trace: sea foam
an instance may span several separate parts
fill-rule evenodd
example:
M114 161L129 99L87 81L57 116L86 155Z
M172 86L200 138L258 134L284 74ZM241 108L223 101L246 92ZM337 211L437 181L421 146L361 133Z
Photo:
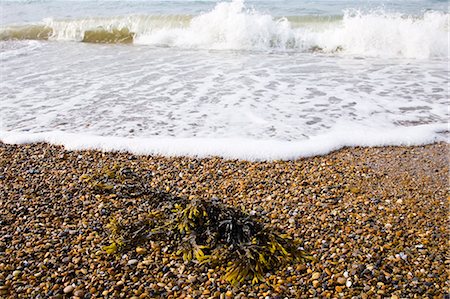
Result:
M428 11L418 15L410 15L385 11L381 9L363 12L359 10L346 9L341 17L307 16L299 16L277 17L248 8L242 0L234 0L230 2L219 2L213 10L195 16L187 15L134 15L118 17L94 17L64 20L51 18L45 18L42 24L0 28L0 39L49 39L59 41L70 41L108 43L133 42L137 44L195 49L278 51L292 51L301 52L318 51L334 55L343 54L378 57L429 58L448 57L449 14L444 12Z
M0 131L0 142L16 144L43 142L65 146L69 150L81 150L92 149L106 151L118 151L139 154L171 156L192 156L202 158L216 156L228 159L237 159L253 161L268 160L288 160L325 154L349 146L380 146L403 145L407 146L420 145L441 141L448 141L443 133L448 132L449 128L447 124L424 125L412 127L402 127L380 130L364 127L356 127L352 124L338 126L325 134L301 141L256 140L237 138L130 138L67 133L59 131L37 133L15 132Z

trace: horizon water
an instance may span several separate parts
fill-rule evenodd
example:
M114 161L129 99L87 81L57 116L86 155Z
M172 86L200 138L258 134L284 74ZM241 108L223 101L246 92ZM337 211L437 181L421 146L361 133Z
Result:
M323 154L348 146L416 145L447 140L449 109L449 14L447 1L430 0L418 1L383 0L331 1L327 0L179 1L166 0L82 1L31 0L27 1L1 1L0 6L0 140L7 143L46 142L65 145L69 149L95 149L175 156L219 156L231 159L262 160L292 159Z

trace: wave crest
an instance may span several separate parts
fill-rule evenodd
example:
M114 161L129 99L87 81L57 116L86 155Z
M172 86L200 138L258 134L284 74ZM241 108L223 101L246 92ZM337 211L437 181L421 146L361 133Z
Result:
M246 8L243 0L218 3L212 11L193 17L188 15L156 16L134 16L110 18L89 18L74 20L60 20L46 19L43 24L4 28L0 30L0 40L19 39L42 39L104 43L131 43L184 48L248 50L311 51L330 53L340 52L353 55L422 58L448 57L448 26L450 18L448 13L429 11L420 16L410 16L397 13L388 13L381 10L367 13L356 11L345 11L343 16L292 16L279 18Z

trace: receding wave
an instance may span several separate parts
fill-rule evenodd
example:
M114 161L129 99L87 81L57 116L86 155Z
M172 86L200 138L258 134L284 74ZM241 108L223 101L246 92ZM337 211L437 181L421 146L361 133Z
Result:
M365 13L347 10L342 16L300 16L276 17L248 9L242 0L218 3L212 11L195 16L186 15L152 16L132 16L109 18L88 18L72 20L63 20L45 19L42 24L0 28L0 40L21 40L25 39L69 41L100 43L130 43L183 48L248 50L313 51L328 53L340 52L353 55L419 58L448 57L449 13L430 11L420 16L411 16L398 13L388 13L382 10Z

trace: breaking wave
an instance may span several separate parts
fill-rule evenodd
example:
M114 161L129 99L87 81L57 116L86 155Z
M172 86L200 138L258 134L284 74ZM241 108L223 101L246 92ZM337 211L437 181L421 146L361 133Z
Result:
M275 17L247 8L242 0L235 0L231 2L220 2L212 11L196 16L184 15L154 16L132 16L109 18L88 18L72 20L63 20L45 19L42 24L6 27L0 29L0 40L47 40L101 43L132 43L158 46L223 50L271 50L307 52L312 51L331 53L341 52L345 54L368 56L423 58L448 57L449 13L429 11L420 16L413 16L397 13L389 13L382 10L363 13L355 10L346 10L343 16L301 16Z

